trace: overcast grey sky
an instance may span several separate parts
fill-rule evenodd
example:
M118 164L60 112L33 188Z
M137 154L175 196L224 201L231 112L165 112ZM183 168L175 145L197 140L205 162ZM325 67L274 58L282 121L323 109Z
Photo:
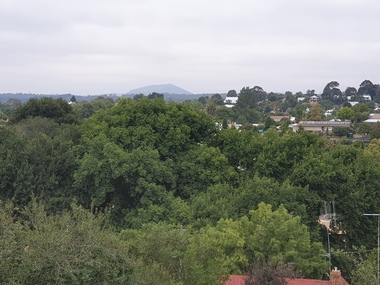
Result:
M268 92L303 91L314 88L319 94L329 81L338 81L343 92L347 86L358 87L363 80L368 79L375 83L380 83L379 73L380 59L379 15L380 0L155 0L0 0L0 93L11 92L25 92L51 94L62 93L83 94L124 93L132 89L148 85L171 83L194 93L223 93L234 88L238 93L242 87L258 85Z

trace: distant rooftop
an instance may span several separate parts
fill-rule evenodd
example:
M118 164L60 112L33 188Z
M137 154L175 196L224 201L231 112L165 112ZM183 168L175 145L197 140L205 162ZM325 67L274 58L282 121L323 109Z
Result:
M300 126L338 126L349 127L351 126L351 122L349 121L301 121L297 123Z

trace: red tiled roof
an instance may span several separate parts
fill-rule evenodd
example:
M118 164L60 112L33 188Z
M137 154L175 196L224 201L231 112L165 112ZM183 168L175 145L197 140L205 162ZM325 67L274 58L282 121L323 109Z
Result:
M244 276L240 275L230 275L230 279L224 282L226 283L223 284L228 285L244 285Z
M287 278L285 279L288 283L286 284L291 285L330 285L333 284L329 281L306 279L291 279ZM244 276L240 275L231 275L229 281L228 279L225 283L225 285L244 285Z
M294 279L286 278L285 281L286 279L288 285L334 285L333 281L329 280L330 281L324 280L303 279L296 278L298 279ZM241 275L231 275L229 280L225 281L224 285L243 285L245 284L244 279L245 276ZM339 278L340 283L337 284L348 285L350 285L341 277Z
M304 279L290 279L286 278L285 280L289 283L286 284L291 285L330 285L332 284L331 281L324 280L320 280Z

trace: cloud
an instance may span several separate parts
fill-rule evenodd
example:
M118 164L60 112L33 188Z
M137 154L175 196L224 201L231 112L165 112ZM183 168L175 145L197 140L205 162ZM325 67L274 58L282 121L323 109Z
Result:
M380 43L377 36L379 2L372 0L356 1L344 0L302 0L252 0L219 1L181 0L127 0L93 1L3 0L0 4L0 75L3 79L0 92L15 92L95 94L126 91L146 85L165 83L173 83L194 93L211 92L223 92L248 86L261 85L266 91L305 91L309 89L322 90L329 81L336 80L341 83L341 88L353 85L357 87L365 78L377 83L377 70L380 60L377 55Z

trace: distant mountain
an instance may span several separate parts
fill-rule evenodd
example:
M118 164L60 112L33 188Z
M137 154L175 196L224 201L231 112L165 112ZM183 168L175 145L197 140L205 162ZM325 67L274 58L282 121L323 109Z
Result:
M152 85L139 88L131 90L125 94L141 94L148 95L154 92L162 94L175 94L192 95L192 93L179 87L172 84L162 84L158 85Z

